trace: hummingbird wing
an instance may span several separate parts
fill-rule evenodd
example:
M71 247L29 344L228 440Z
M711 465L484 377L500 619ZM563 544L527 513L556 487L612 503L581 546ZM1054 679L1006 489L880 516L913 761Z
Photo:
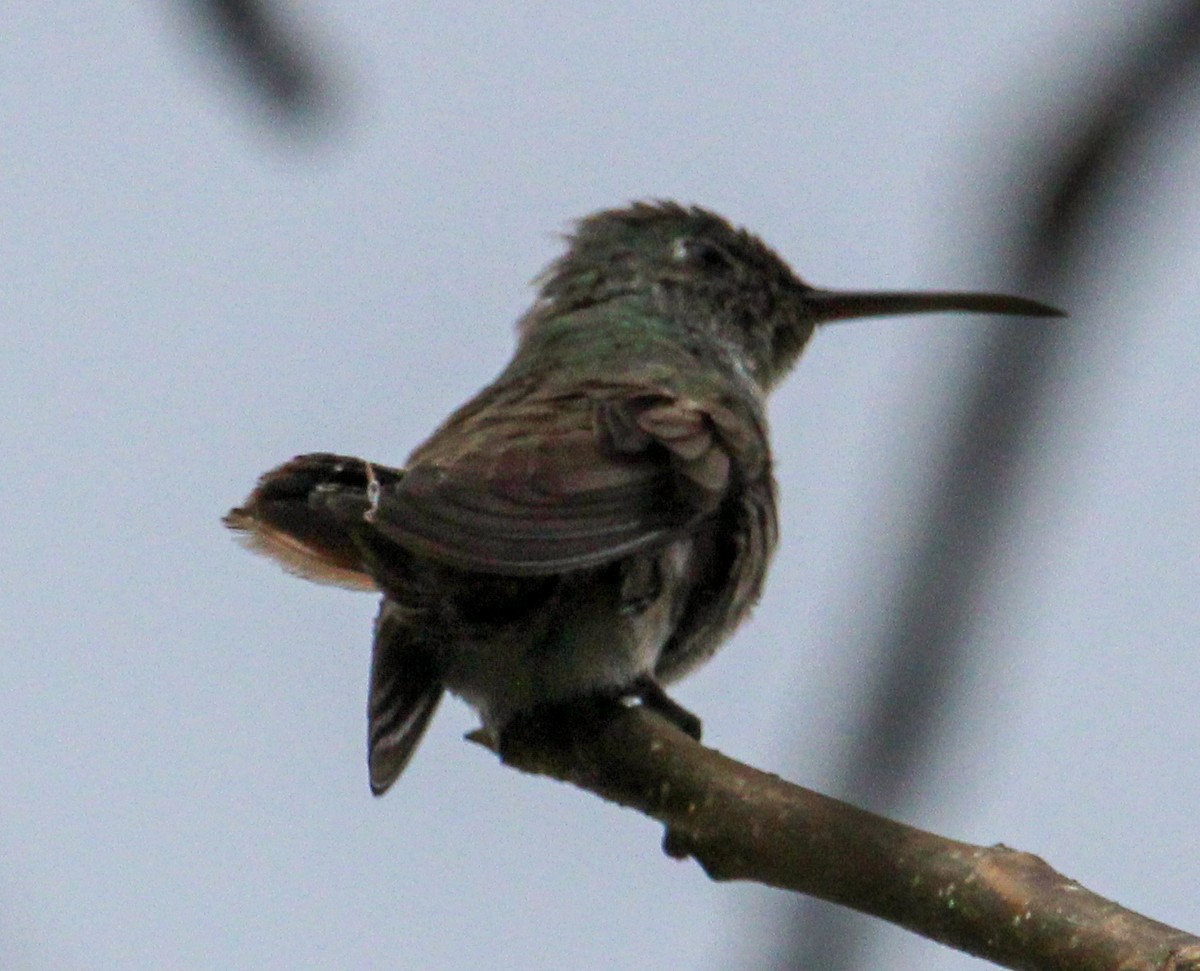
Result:
M543 387L513 395L512 389L490 389L459 412L414 454L402 480L380 486L367 519L387 538L409 550L459 569L513 576L540 576L595 567L666 542L717 509L729 486L735 465L757 475L765 464L765 434L758 410L728 402L707 402L663 388L594 382L565 390Z

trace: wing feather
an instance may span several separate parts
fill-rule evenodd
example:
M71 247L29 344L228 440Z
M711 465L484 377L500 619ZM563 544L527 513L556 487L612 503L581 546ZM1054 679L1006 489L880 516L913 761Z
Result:
M729 488L735 458L718 423L702 403L663 389L593 386L570 394L536 395L468 405L415 454L402 479L382 487L368 518L382 534L412 551L460 569L516 576L537 576L596 567L665 542L716 508ZM737 425L732 413L722 405L721 424ZM740 440L761 443L764 437L742 432ZM740 420L759 422L755 412Z

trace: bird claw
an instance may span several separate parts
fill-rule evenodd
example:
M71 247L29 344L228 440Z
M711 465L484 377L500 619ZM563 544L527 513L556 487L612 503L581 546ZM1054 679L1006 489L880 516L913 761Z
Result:
M700 741L702 736L702 722L700 718L669 697L658 682L649 676L643 676L632 685L629 694L639 700L644 706L662 716L694 740Z

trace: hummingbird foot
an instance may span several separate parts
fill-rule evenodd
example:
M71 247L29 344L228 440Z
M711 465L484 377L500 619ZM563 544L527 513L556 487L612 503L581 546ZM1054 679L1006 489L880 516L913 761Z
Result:
M483 744L498 754L503 762L509 762L509 754L535 750L547 744L554 748L574 749L576 745L600 732L609 721L623 709L620 700L611 694L596 694L558 702L540 704L532 709L516 713L501 727L494 729L482 728L467 735L468 740Z
M632 699L664 718L691 738L699 741L701 736L701 719L670 698L656 680L647 675L637 679L628 688L618 692L603 691L564 701L541 704L530 710L517 713L498 730L483 728L468 734L467 738L494 750L503 757L507 744L520 745L539 738L552 738L561 743L569 743L573 737L590 734L595 731Z
M702 723L700 718L668 696L660 684L650 675L642 675L629 687L628 696L636 698L650 710L662 716L696 741L700 741L702 734Z

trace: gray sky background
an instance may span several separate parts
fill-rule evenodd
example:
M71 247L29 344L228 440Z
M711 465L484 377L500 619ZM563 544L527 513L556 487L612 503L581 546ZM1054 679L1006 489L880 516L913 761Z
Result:
M607 968L755 967L772 951L778 893L710 884L696 866L665 859L651 823L567 788L516 774L461 738L475 720L460 702L445 704L400 786L377 802L366 787L364 705L373 598L304 584L240 550L218 522L264 469L300 451L335 450L395 463L505 363L531 278L560 248L554 234L587 211L647 196L702 203L763 235L810 281L829 286L1003 288L983 254L1035 115L1077 101L1118 43L1137 6L1122 0L1012 0L1008 3L338 4L304 0L296 18L333 57L349 112L323 140L295 152L225 78L180 9L148 3L11 5L0 41L0 445L6 466L0 569L0 966L6 969ZM1196 104L1188 124L1144 150L1136 217L1123 221L1071 323L1095 335L1046 417L1045 447L1029 469L1015 530L978 605L975 649L981 658L934 777L915 787L905 820L961 839L1027 848L1097 891L1176 926L1200 929L1200 716L1196 704L1200 370ZM677 696L705 719L707 741L730 754L822 790L857 704L869 605L892 592L916 489L978 331L969 318L850 324L821 333L772 406L783 514L783 544L757 615ZM963 969L970 959L889 929L867 966Z

